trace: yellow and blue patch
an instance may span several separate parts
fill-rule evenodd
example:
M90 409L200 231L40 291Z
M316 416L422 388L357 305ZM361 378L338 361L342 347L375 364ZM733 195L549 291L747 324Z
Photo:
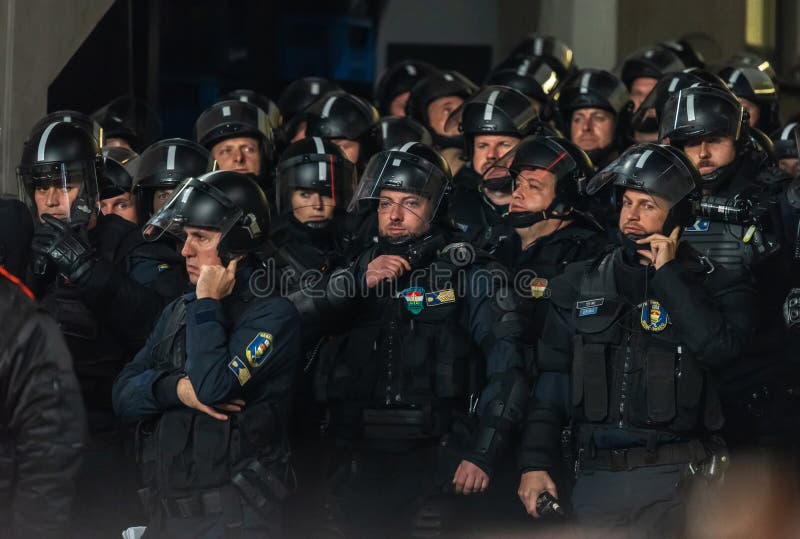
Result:
M170 265L165 263L163 264L159 264L157 267L157 269L159 273L164 271L170 268Z
M271 353L273 348L273 336L269 333L263 332L259 332L255 338L247 345L245 353L248 362L252 368L257 368L261 366Z
M456 301L455 292L453 289L446 289L438 291L430 292L425 294L425 306L431 307L446 304L453 303Z
M228 364L229 369L235 374L241 386L245 385L251 378L251 374L249 370L242 360L237 356Z
M658 301L650 300L642 304L641 316L640 321L643 328L648 331L657 332L663 331L669 322L669 317L667 313Z

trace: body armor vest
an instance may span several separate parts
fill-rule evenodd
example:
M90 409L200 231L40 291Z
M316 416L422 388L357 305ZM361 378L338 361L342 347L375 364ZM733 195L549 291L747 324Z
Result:
M573 339L572 386L573 417L580 422L608 424L689 434L720 429L723 420L720 410L718 394L705 373L699 369L692 354L681 345L681 339L670 322L668 311L653 298L649 298L643 306L632 305L618 293L614 272L618 250L605 256L596 271L585 273L580 284L580 294L573 311L576 333Z
M739 224L711 221L705 218L698 218L693 225L685 229L683 237L694 249L715 263L719 263L734 271L750 269L761 260L777 250L777 244L766 237L760 230L756 229L749 240L745 242L748 227Z
M458 274L444 257L434 261L435 271L428 267L411 272L413 280L404 275L391 292L372 293L358 304L357 322L351 330L326 342L321 349L319 367L315 374L315 392L318 400L327 402L332 410L334 428L340 437L417 438L440 435L449 427L450 412L466 411L475 366L481 356L468 331L468 311L466 301L458 292L464 288L458 281ZM364 266L375 257L375 249L370 249L356 263Z

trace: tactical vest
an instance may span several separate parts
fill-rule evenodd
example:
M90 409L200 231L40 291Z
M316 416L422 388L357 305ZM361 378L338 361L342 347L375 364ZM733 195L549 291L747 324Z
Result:
M700 370L693 355L683 347L664 307L650 300L649 307L631 305L618 293L614 276L614 252L604 257L596 271L585 273L580 284L580 294L572 313L576 331L573 341L572 382L573 417L580 422L608 424L689 434L719 429L723 422L717 393L707 374Z
M468 311L458 270L442 257L435 259L436 273L430 267L417 271L415 279L391 294L385 289L382 295L373 291L358 304L357 322L351 330L327 341L321 348L314 384L317 400L327 402L332 414L332 430L342 438L398 438L415 439L442 435L449 428L452 413L467 413L469 395L475 385L476 367L482 357L468 330ZM374 249L365 253L357 263L367 264L374 256Z
M749 270L754 265L777 250L777 244L766 236L759 229L754 230L750 239L745 243L748 227L737 224L713 221L703 218L698 218L693 225L685 229L683 237L692 247L704 256L734 271Z

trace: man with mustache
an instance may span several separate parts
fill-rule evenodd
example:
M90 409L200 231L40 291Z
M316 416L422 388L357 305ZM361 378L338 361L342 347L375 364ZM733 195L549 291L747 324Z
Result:
M562 426L571 425L575 481L571 501L577 524L587 536L681 537L684 497L678 485L690 487L694 481L689 468L707 466L710 455L721 453L721 442L707 443L723 424L715 379L739 355L752 320L752 291L743 277L707 260L681 239L683 228L693 222L700 198L701 176L682 152L667 146L644 144L632 147L590 181L589 194L610 185L619 204L619 246L590 261L571 264L552 283L550 310L542 332L537 361L539 375L521 440L519 497L530 514L538 518L537 500L545 491L558 499L564 482L560 460Z
M500 86L487 86L470 99L449 118L445 128L448 132L463 133L465 155L469 161L454 177L454 194L450 197L449 214L451 218L479 248L492 251L499 239L508 232L502 225L502 217L507 213L511 197L511 179L505 175L498 178L484 178L484 173L526 136L541 129L536 110L531 100L516 90Z

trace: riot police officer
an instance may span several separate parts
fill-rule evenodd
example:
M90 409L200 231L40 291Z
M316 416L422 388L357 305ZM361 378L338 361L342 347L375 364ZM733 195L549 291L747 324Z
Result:
M502 235L507 232L501 225L503 215L507 212L511 197L510 179L502 173L499 178L483 178L483 174L527 135L541 128L535 108L526 96L510 88L498 86L487 86L474 95L450 116L446 125L447 132L462 132L464 140L464 155L469 161L456 175L453 195L449 199L448 215L478 248L491 252Z
M439 71L438 69L426 62L415 60L403 60L390 66L378 77L374 93L374 101L381 115L401 117L405 116L405 107L409 97L411 88L420 80Z
M694 220L701 196L701 175L681 152L670 147L646 144L633 147L593 178L589 193L612 182L620 208L621 245L594 260L570 265L552 284L551 307L543 330L537 359L539 377L527 416L520 457L522 476L518 493L528 512L537 517L536 500L545 491L558 498L559 489L553 480L560 468L561 428L571 422L577 458L572 505L576 520L586 534L610 532L641 536L675 537L681 534L683 500L676 485L688 483L702 469L712 480L711 460L723 465L728 461L719 441L712 446L709 438L723 423L715 377L739 355L752 320L752 291L741 276L709 261L681 240L682 229Z
M668 48L657 45L638 50L631 54L623 60L620 72L620 77L628 89L636 111L658 82L665 74L680 71L686 67L678 56Z
M380 133L378 129L379 116L375 107L365 100L354 95L342 91L330 92L307 108L307 119L306 136L325 138L340 147L350 161L361 169L365 166L370 157L380 148Z
M434 143L432 137L428 129L415 120L404 116L400 117L388 116L380 118L379 125L381 137L381 150L385 151L398 148L409 142L419 142L430 146Z
M207 149L216 163L216 170L231 170L254 175L265 192L271 192L273 186L272 167L274 158L275 146L271 124L266 112L253 103L237 100L229 100L216 103L204 111L198 118L195 124L195 137L198 143Z
M103 175L100 181L99 190L100 212L104 215L115 214L135 224L139 221L136 209L136 201L132 194L133 180L137 164L138 154L122 146L106 146L101 149L104 159Z
M613 160L628 145L627 136L633 105L629 92L622 81L607 71L592 69L584 69L577 72L564 82L553 98L560 122L559 129L574 143L586 152L596 167L601 168Z
M800 161L798 153L798 122L790 122L780 129L773 133L771 137L779 168L784 172L790 175L794 178L800 177Z
M142 495L147 502L149 521L146 537L274 537L280 532L281 501L287 496L288 456L286 433L286 404L300 351L299 316L289 301L273 294L256 297L250 278L259 270L261 279L272 279L262 254L269 232L269 207L263 192L249 176L230 171L218 171L184 181L167 204L153 216L144 229L145 238L153 239L167 232L183 239L182 254L195 291L178 298L165 309L145 346L125 368L114 384L114 409L126 421L139 421L139 459L146 485Z
M74 489L86 433L86 419L78 384L72 368L72 359L57 325L33 300L33 295L17 278L0 265L0 319L4 321L0 333L4 351L0 359L0 386L3 397L0 401L0 413L3 417L4 432L0 445L4 457L0 463L0 500L0 523L4 536L13 539L31 537L57 539L71 537L70 510L74 500Z
M773 133L780 125L778 92L776 86L768 75L754 66L728 65L719 69L717 73L736 96L748 112L748 119L750 127L757 128L766 133Z
M339 294L340 317L349 321L349 329L322 345L315 376L317 396L328 408L326 432L336 447L332 458L336 465L329 484L328 529L349 537L384 535L403 537L442 533L464 517L453 512L458 503L449 490L465 494L484 491L490 483L493 468L518 420L528 392L517 342L520 327L503 291L504 284L488 277L491 269L467 244L451 243L441 219L451 179L446 160L432 149L417 142L374 156L364 173L353 203L367 203L378 212L379 244L363 252L348 269L332 275L331 282L355 288L350 295Z
M306 121L306 110L310 105L329 92L342 90L337 84L321 77L306 77L290 83L283 91L279 97L277 104L283 118L283 123L281 140L286 144L296 141L305 137Z

